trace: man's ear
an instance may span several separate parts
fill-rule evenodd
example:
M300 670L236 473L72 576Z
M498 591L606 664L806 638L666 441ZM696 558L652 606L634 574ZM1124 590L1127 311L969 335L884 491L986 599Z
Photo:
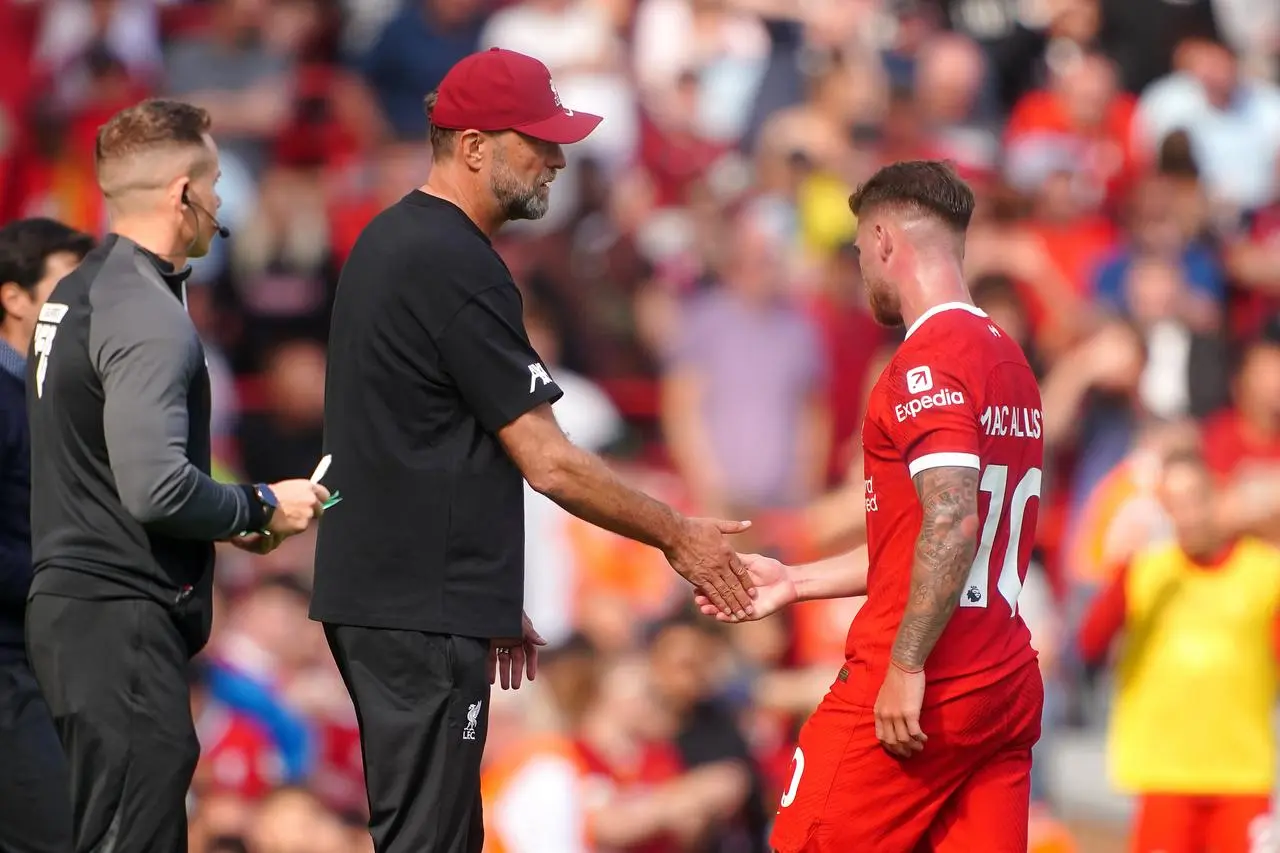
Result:
M180 175L172 180L166 189L166 195L172 205L185 213L185 208L189 206L188 195L190 184L190 178L186 175Z
M477 172L482 166L485 153L485 146L492 143L491 139L484 133L474 130L465 130L460 133L458 144L461 157L468 167Z
M32 300L25 290L14 281L0 283L0 305L4 311L4 316L13 316L19 319L25 318L26 313L32 305Z
M893 252L893 236L890 230L882 223L878 223L875 227L876 243L878 253L882 262L887 262Z

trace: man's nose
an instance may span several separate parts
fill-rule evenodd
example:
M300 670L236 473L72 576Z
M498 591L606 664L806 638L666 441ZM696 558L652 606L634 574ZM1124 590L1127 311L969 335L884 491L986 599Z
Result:
M549 148L547 159L547 166L552 169L559 170L564 169L567 164L562 145L552 144Z

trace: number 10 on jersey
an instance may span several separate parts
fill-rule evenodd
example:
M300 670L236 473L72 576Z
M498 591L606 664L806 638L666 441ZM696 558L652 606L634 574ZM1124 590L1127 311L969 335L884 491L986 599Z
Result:
M982 469L979 490L989 494L990 500L980 531L980 538L974 560L961 594L959 607L984 608L988 606L992 559L998 560L1000 569L996 582L997 590L1010 606L1011 614L1017 614L1017 601L1023 585L1018 566L1026 508L1031 499L1041 497L1042 471L1038 468L1030 468L1013 489L1012 494L1006 497L1009 484L1009 469L1007 465L989 464ZM996 536L1002 526L1007 528L1008 535L1003 554L993 555Z

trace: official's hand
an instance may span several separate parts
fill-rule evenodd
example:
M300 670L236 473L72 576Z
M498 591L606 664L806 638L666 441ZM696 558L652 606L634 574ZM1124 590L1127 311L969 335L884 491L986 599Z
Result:
M747 570L748 576L754 585L755 596L753 613L747 617L746 622L762 619L788 606L797 600L797 590L791 575L792 568L774 559L755 554L740 554L739 558ZM695 601L703 615L715 617L719 621L729 623L744 621L735 616L729 616L718 609L707 596L699 592L695 594Z
M684 534L666 553L666 557L676 572L688 581L725 615L744 620L753 612L752 593L754 585L745 566L725 536L741 532L750 527L750 522L697 518L687 520Z
M908 758L922 750L928 738L920 728L919 721L925 691L926 679L924 672L909 672L891 662L874 707L875 727L877 738L888 752L902 758Z
M278 505L268 524L268 532L281 539L306 531L313 520L317 519L323 514L323 504L330 496L329 491L323 486L304 479L295 479L272 484L270 487L277 500Z
M518 639L492 639L488 658L489 678L491 685L500 680L502 689L519 689L523 675L527 675L528 681L535 681L538 664L538 647L547 643L535 629L525 612L522 616L522 637Z
M245 536L235 536L228 540L235 548L259 555L266 555L275 549L283 540L279 537L270 534L252 533Z

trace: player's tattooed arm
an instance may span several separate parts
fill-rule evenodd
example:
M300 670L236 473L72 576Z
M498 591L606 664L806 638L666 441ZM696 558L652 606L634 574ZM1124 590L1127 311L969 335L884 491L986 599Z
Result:
M892 651L893 660L905 669L921 669L959 603L960 594L975 555L978 529L978 470L965 467L937 467L920 472L913 480L922 506L923 519L913 561L908 601Z

